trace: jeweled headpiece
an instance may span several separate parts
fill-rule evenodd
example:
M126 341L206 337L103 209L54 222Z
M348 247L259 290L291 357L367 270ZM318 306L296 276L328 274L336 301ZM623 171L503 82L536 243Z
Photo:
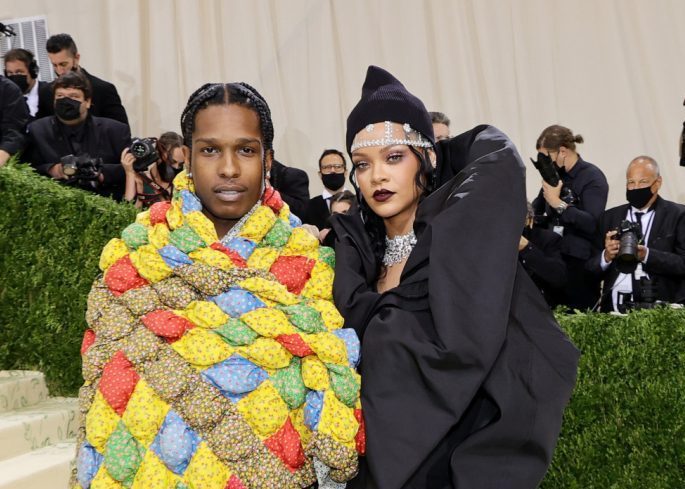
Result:
M419 132L413 129L409 123L405 123L401 126L395 125L390 121L384 121L384 134L383 138L372 138L364 136L373 132L375 128L375 124L368 124L364 131L360 131L355 137L350 148L350 152L354 152L356 149L368 147L383 147L393 145L405 145L423 148L429 148L434 145Z

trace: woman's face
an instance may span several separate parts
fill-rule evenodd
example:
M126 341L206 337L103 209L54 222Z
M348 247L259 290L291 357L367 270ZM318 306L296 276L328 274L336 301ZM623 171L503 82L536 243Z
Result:
M339 202L335 202L331 203L331 209L330 209L332 214L346 214L348 211L350 207L350 203L349 202L337 201Z
M182 169L184 165L185 158L182 147L177 147L172 150L170 157L166 160L168 164L176 169Z
M192 151L184 146L184 157L189 162L196 193L203 205L203 212L216 225L218 236L223 236L237 221L251 209L261 196L262 182L262 158L264 151L258 116L254 111L241 105L212 105L197 112L195 122L195 129L192 135ZM268 172L271 164L271 156L269 151L266 161Z
M397 145L364 147L356 149L352 154L352 159L355 170L356 181L364 199L374 213L385 220L394 219L412 218L416 210L421 192L416 183L416 176L421 164L418 158L407 145ZM373 132L369 132L365 129L358 134L357 138L368 140L384 140L384 124L375 124ZM401 124L393 124L396 134L401 128Z

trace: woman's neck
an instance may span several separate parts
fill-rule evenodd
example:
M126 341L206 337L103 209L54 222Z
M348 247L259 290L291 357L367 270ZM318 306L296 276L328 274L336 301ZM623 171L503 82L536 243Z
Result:
M416 212L415 206L413 209L405 211L405 212L383 220L385 226L386 234L389 238L393 238L397 236L406 235L412 231Z

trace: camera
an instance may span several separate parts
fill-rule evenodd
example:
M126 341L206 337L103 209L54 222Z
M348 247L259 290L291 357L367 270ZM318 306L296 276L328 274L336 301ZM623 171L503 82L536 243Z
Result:
M541 152L538 152L537 161L531 158L531 161L539 172L544 181L555 188L561 180L556 166L549 156ZM578 203L578 200L572 190L564 185L561 190L560 195L560 199L568 205L573 205Z
M134 138L129 149L135 158L133 165L134 172L144 172L154 163L160 158L157 148L157 139L152 137L147 138Z
M641 227L639 223L627 220L623 220L616 229L617 233L612 238L620 241L618 254L616 258L617 269L622 273L632 273L636 268L639 262L638 255L638 246L642 236Z
M657 300L657 292L655 282L643 276L638 282L636 280L637 290L632 293L622 292L618 292L617 308L620 313L625 313L630 310L647 309L652 309L666 304L665 302Z
M68 178L68 182L81 181L93 181L98 179L102 165L102 158L94 158L87 154L84 154L76 156L70 154L61 158L61 162L63 167L63 172Z

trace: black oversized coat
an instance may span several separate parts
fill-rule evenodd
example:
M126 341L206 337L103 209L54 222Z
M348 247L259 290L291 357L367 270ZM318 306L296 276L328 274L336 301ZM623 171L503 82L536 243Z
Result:
M406 264L398 286L380 295L375 290L376 268L369 241L358 214L335 216L332 220L337 237L334 297L348 327L354 327L362 339L362 400L367 432L367 456L357 477L348 488L447 488L472 489L535 488L545 475L559 433L563 412L574 386L579 353L559 327L539 291L517 261L517 249L526 211L524 168L515 148L502 132L485 125L438 145L438 179L443 185L420 203L414 226L418 242Z

